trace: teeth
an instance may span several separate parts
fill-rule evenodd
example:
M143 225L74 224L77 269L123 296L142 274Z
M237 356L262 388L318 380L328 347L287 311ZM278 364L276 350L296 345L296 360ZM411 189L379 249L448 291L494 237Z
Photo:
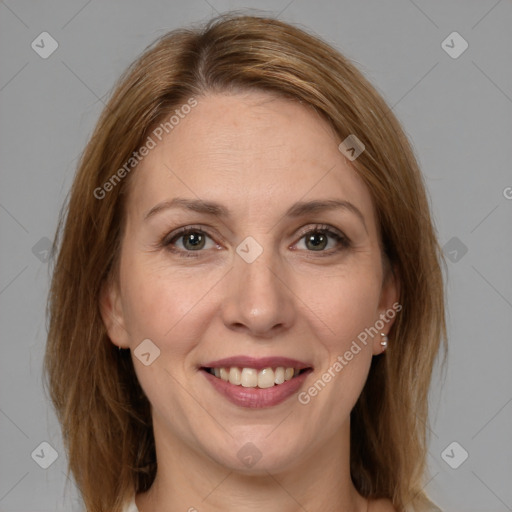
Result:
M285 369L282 367L277 367L274 373L276 375L275 376L274 380L275 384L280 384L284 383L285 379Z
M257 384L259 388L266 388L273 387L275 383L275 376L274 372L272 368L265 368L258 372Z
M229 382L232 384L236 385L240 385L241 383L241 372L239 368L235 367L231 367L229 373Z
M256 387L256 386L258 382L258 374L257 370L249 368L244 368L242 369L241 378L241 385L244 387Z
M259 371L253 368L244 368L233 367L229 368L214 368L212 372L216 377L221 379L234 385L240 385L244 387L251 388L257 387L263 389L272 387L283 383L290 380L295 376L299 374L300 370L296 370L291 367L286 368L282 367L272 368L265 368Z

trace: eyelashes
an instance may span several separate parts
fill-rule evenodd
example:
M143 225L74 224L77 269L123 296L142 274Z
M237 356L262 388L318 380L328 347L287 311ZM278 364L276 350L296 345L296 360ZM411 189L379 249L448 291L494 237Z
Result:
M332 254L341 250L350 247L350 240L345 235L331 227L324 225L317 225L312 228L307 228L299 234L299 240L295 245L302 240L305 239L305 246L307 251L315 253L316 252L325 253L325 255ZM337 245L332 250L324 251L323 241L329 242L329 238L335 241ZM319 242L320 249L314 242L313 245L314 249L309 250L307 244L314 241Z
M306 228L299 232L297 241L293 245L293 251L302 250L306 251L309 257L313 256L322 257L331 256L351 247L351 241L342 232L331 226L325 225L315 225ZM201 254L212 249L219 250L223 247L216 243L211 235L201 227L197 226L187 226L178 229L165 236L158 245L160 248L164 248L170 252L180 257L189 258L196 258L201 257ZM300 244L304 240L302 244L306 249L297 249L296 246ZM328 247L332 242L334 242L334 247ZM181 248L176 246L181 244Z
M196 253L203 252L208 238L212 243L213 241L212 237L207 232L200 228L192 227L181 228L167 237L163 239L162 246L168 250L175 253ZM194 249L188 251L183 243L183 239L187 239L186 242L191 242ZM182 240L183 249L179 249L175 247L176 242ZM181 254L185 257L197 257L197 254Z

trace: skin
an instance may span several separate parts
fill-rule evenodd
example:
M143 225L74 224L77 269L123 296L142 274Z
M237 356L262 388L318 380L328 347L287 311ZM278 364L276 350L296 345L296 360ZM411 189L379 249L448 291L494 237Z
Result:
M137 376L151 403L158 464L156 480L148 492L135 496L140 512L179 510L299 511L394 511L389 500L368 501L358 494L351 481L349 469L349 415L365 383L372 358L381 354L380 336L375 336L306 406L293 396L276 406L259 409L240 408L225 399L210 384L198 367L212 360L237 355L290 357L307 362L314 368L301 390L306 390L350 347L353 340L398 300L399 283L383 269L377 222L369 190L337 147L341 141L322 117L303 105L263 92L210 95L198 98L198 105L145 157L131 178L118 279L105 287L100 306L112 343L131 350ZM230 209L231 217L221 218L180 208L162 210L145 220L145 215L157 204L177 197L215 201ZM295 202L327 199L349 200L361 213L364 221L347 209L320 211L291 219L285 213ZM205 245L197 251L186 236L174 240L175 253L160 242L181 227L191 225L207 233ZM346 248L333 237L320 238L320 251L306 241L305 234L319 224L331 226L351 241ZM147 337L160 349L160 357L146 367L132 353ZM248 263L235 252L238 245L250 235L264 250L253 263ZM262 457L253 467L247 467L236 454L248 442L254 443ZM390 320L381 331L387 333L393 324Z

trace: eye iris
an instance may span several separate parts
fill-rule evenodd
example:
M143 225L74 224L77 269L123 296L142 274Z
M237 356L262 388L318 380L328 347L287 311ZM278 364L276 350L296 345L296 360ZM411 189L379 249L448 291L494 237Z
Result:
M312 233L306 237L306 246L310 249L315 251L324 249L326 246L328 241L326 235L322 233Z
M195 250L204 248L205 242L205 237L200 233L193 233L189 233L183 236L184 243L184 247L188 249Z

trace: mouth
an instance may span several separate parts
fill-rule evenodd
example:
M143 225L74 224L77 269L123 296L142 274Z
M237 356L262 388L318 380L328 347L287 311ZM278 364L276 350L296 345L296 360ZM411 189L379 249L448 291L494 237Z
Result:
M261 408L274 406L284 401L299 391L308 376L313 370L312 365L292 359L281 357L273 357L256 359L244 356L239 356L210 362L198 367L201 372L216 391L236 405L248 408Z
M231 366L232 367L203 367L200 369L219 379L236 386L241 386L247 388L252 388L267 389L275 386L279 386L307 372L312 371L312 368L299 368L279 366L273 368L267 367L259 370L255 368Z
M237 406L252 409L266 408L278 405L298 393L313 368L295 369L291 367L276 367L275 371L271 366L258 371L254 368L246 367L242 368L236 367L229 367L229 374L226 367L202 367L201 372L212 387L218 394ZM261 377L259 384L268 387L259 387L257 380ZM223 374L224 379L220 375L221 369ZM288 368L288 375L286 375L286 368ZM276 380L283 383L276 384ZM283 370L285 375L282 379ZM234 383L230 382L231 377ZM224 380L227 375L228 380ZM272 374L274 379L272 383ZM215 373L219 374L218 378Z

